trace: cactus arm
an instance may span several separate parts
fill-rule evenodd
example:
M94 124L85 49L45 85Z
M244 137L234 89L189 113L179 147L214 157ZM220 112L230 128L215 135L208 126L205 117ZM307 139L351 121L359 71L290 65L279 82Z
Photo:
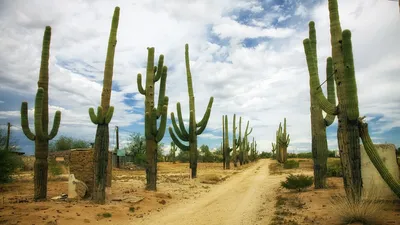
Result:
M22 102L21 109L21 125L23 132L27 138L33 141L35 140L35 136L31 131L29 127L28 114L27 110L28 106L27 107L28 103L26 102Z
M207 109L202 119L199 123L196 124L197 128L198 127L206 126L203 124L207 124L209 119L212 106L213 102L213 97L210 97L209 103L208 104Z
M143 95L147 94L146 93L146 92L142 85L142 75L139 73L137 76L137 84L139 93L141 93Z
M103 122L103 118L104 120L103 115L103 110L102 106L98 106L97 111L97 117L96 119L97 123L95 124L102 124Z
M183 151L188 151L190 150L189 146L187 146L181 143L178 138L177 138L173 132L171 127L169 127L169 131L171 138L177 147L181 149Z
M167 118L168 104L167 104L163 106L163 110L161 116L160 126L157 132L156 137L156 142L160 142L164 136L166 128ZM166 98L168 99L167 96Z
M181 132L176 122L175 117L173 112L171 112L171 119L174 130L177 135L181 140L185 141L189 141L188 136L184 136Z
M89 115L92 122L92 123L97 124L98 123L97 120L97 115L95 113L93 108L89 108Z
M311 90L312 94L315 95L318 100L320 106L322 110L324 110L327 114L336 115L338 114L338 110L336 106L327 100L323 94L321 89L318 87L312 87ZM305 39L304 38L303 44L306 56L306 58L308 69L311 73L317 73L317 69L314 63L313 51L311 46L311 42L309 38ZM313 74L313 76L318 76L317 74Z
M48 140L52 140L57 134L58 133L61 119L61 113L60 111L56 111L55 115L52 129L49 136L48 135Z
M168 69L165 65L164 67L159 67L161 71L162 70L161 74L162 72L161 78L160 87L158 99L157 116L159 118L163 112L163 106L165 105L165 101L169 102L168 101L168 97L166 101L165 99L166 85L167 73ZM162 54L160 57L159 64L160 64Z
M350 120L354 120L358 119L359 115L357 88L355 76L354 66L354 62L352 50L351 34L350 30L343 30L342 35L343 45L342 43L343 51L343 55L344 59L345 71L344 77L345 79L344 83L346 92L348 97L347 108L347 115Z
M113 70L114 64L114 58L117 41L116 36L117 38L117 33L118 25L119 21L120 9L119 7L115 7L114 13L113 15L110 34L108 44L104 73L103 86L102 94L101 99L101 105L103 109L103 110L107 111L109 107L111 95L112 85Z
M371 161L381 176L385 181L393 192L400 198L400 183L397 181L395 179L389 171L381 159L377 152L369 135L368 130L368 124L363 122L362 120L359 120L360 137L361 137L365 150Z
M105 124L109 124L112 118L114 111L114 107L112 106L110 106L108 110L107 111L107 112L105 116Z
M202 133L205 129L209 120L209 119L211 112L213 100L213 97L211 97L209 101L209 103L206 111L204 115L202 120L197 124L197 126L201 125L199 129L196 132L197 135L203 134Z
M45 134L43 131L43 126L42 122L43 114L43 107L44 93L44 89L42 88L38 88L35 101L35 109L34 116L35 120L34 121L36 138L40 140L45 140L46 138Z
M333 70L332 59L333 58L329 57L327 59L326 65L327 87L328 101L335 105L336 105L336 100L334 83ZM335 115L327 114L325 118L324 118L326 127L327 126L329 126L334 122L335 118Z
M164 56L162 55L159 56L158 66L156 67L154 67L155 73L155 75L153 83L157 82L160 78L162 78L164 70L163 64L164 62Z
M178 101L177 106L178 120L181 132L183 136L185 136L189 137L189 133L186 130L183 120L182 116L181 107L180 103Z

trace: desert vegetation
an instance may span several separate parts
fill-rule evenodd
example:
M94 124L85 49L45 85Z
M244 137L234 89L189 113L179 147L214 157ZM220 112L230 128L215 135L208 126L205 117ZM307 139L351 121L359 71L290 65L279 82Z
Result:
M304 60L308 70L311 138L310 152L289 153L288 149L295 138L285 114L282 121L274 121L278 127L275 134L264 134L275 141L271 145L271 151L259 148L261 141L249 135L258 128L242 110L230 115L224 112L222 116L219 149L198 142L213 116L213 105L220 104L218 97L210 96L201 118L196 117L196 101L193 81L200 82L192 73L191 62L189 56L189 44L185 44L182 52L188 93L180 86L169 87L182 91L188 99L188 120L183 117L181 102L176 103L176 114L169 111L168 85L172 82L166 79L169 72L168 56L161 54L155 63L155 47L148 47L144 87L141 73L137 74L137 92L143 96L143 129L139 132L132 132L124 147L119 148L118 127L116 127L117 143L115 149L110 151L110 125L115 109L112 103L113 80L116 50L121 9L117 5L112 16L102 81L103 85L97 113L94 108L88 108L88 118L96 127L96 134L91 141L64 136L56 137L62 127L61 111L56 110L51 130L49 130L49 108L51 96L49 92L49 63L52 28L47 25L44 30L38 84L34 98L33 121L29 121L28 102L22 102L20 110L21 127L25 137L34 142L34 157L18 156L18 143L12 138L9 123L8 129L0 132L0 191L2 200L0 218L0 224L38 224L42 222L49 224L111 223L122 224L152 224L156 221L163 224L214 224L217 220L236 224L348 224L357 222L365 224L392 224L400 219L400 183L398 157L400 149L390 147L389 154L372 142L367 124L360 111L351 30L341 28L338 0L328 0L331 56L326 58L326 98L319 77L316 20L308 22L308 36L303 41ZM328 150L327 128L334 124L336 117L338 151ZM387 189L392 198L382 197L365 180L377 178L371 173L377 173L383 182L376 185ZM74 161L72 156L75 151L90 152ZM172 142L166 147L164 138L167 127ZM82 176L80 170L90 171ZM246 122L242 129L242 117ZM381 156L387 154L392 157Z

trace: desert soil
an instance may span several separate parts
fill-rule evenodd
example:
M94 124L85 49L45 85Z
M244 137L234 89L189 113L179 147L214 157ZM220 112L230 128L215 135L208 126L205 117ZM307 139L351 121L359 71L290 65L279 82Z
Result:
M157 192L145 191L145 174L143 170L136 171L113 169L112 191L105 205L96 205L87 200L51 200L51 198L68 192L68 186L64 175L50 179L48 186L48 202L33 202L32 197L33 189L32 172L22 173L15 182L0 186L0 224L45 224L50 225L101 224L113 224L120 225L133 224L137 225L158 224L190 225L235 224L245 225L262 224L340 224L337 218L333 215L330 201L333 194L344 193L342 178L328 178L330 189L316 190L310 188L305 192L298 193L285 190L280 187L280 182L290 173L300 173L312 175L312 161L308 159L298 159L301 168L286 170L277 167L276 161L263 159L237 168L232 165L230 170L222 170L222 163L198 163L198 179L189 179L190 170L187 163L159 163L158 186ZM400 219L400 202L385 203L381 213L384 217L383 224L396 224Z

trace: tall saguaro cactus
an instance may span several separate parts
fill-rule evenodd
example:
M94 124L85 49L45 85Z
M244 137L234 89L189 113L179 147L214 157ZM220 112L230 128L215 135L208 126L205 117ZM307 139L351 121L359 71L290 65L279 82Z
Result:
M34 174L34 200L41 200L46 199L47 195L48 160L47 162L48 154L48 148L49 140L53 139L57 135L59 128L61 117L61 112L56 110L53 126L49 135L48 130L48 92L49 76L48 67L51 33L51 27L47 26L44 33L42 50L41 63L39 75L38 88L35 101L34 120L34 124L35 134L32 133L29 127L28 116L28 106L27 102L23 102L21 106L21 126L23 131L27 138L35 142L35 151Z
M176 161L176 152L177 148L174 142L171 142L170 155L170 161L174 163L175 165Z
M232 148L229 147L229 143L228 124L228 116L226 115L224 116L222 116L223 128L223 157L224 169L230 169L230 153L232 152Z
M212 105L213 101L213 97L210 98L206 111L201 121L197 123L195 115L195 99L193 91L192 78L190 69L189 54L189 47L187 43L185 46L185 59L187 79L188 86L189 104L189 109L190 113L189 120L189 131L186 130L182 116L180 102L177 103L177 112L178 114L179 128L175 120L174 113L171 113L171 118L174 130L177 136L176 137L173 131L172 132L172 127L169 127L169 132L172 139L175 143L181 150L190 152L190 159L191 177L196 179L197 173L197 160L198 156L197 143L197 136L201 134L205 129L209 119L211 112ZM180 140L184 141L189 143L189 145L184 145Z
M154 67L154 48L148 48L148 57L146 73L146 89L143 89L141 79L141 74L138 74L137 79L138 88L140 93L145 96L145 126L146 148L146 181L147 179L146 189L156 191L157 167L157 144L161 141L165 133L167 119L168 99L165 95L167 72L167 67L163 65L164 61L164 56L160 55L158 63L158 67ZM154 97L154 91L155 83L160 80L160 89L157 109L155 108ZM157 130L157 120L161 117L159 128Z
M277 139L278 147L277 152L279 152L279 156L277 153L277 158L278 162L283 163L285 163L287 159L287 148L290 142L290 138L288 133L287 135L286 124L286 118L284 118L284 123L283 132L282 129L281 123L279 124L279 128L277 132Z
M236 121L236 114L234 114L233 119L233 125L232 148L232 156L234 164L234 167L237 167L237 151L240 147L241 139L241 118L240 116L239 123L239 136L237 140L236 137L236 130L237 128L235 123Z
M240 143L239 159L240 165L245 164L247 163L247 159L246 156L248 149L248 136L252 133L253 129L252 127L249 132L248 130L249 126L249 122L248 120L244 134ZM241 123L241 117L240 119L240 123ZM239 125L240 128L240 124Z
M310 99L311 105L310 109L311 113L311 123L312 145L312 151L314 166L314 184L316 189L325 188L326 186L327 161L328 155L328 147L326 133L326 127L332 124L335 118L335 115L328 114L323 119L322 111L317 99L312 90L320 88L320 83L318 73L318 68L316 44L317 44L315 26L314 22L312 20L309 24L309 48L305 49L308 55L307 62L309 72L310 94ZM327 83L328 101L335 105L336 103L335 91L333 73L332 58L328 56L327 60L326 71Z
M366 148L366 152L382 177L389 185L389 186L400 198L400 184L395 181L382 162L373 146L368 134L367 126L359 117L357 89L354 66L354 62L352 50L351 33L348 29L342 32L339 17L337 0L329 0L330 28L332 52L332 59L334 70L338 102L337 106L325 98L320 88L311 90L316 97L322 110L331 115L337 115L338 119L338 143L343 171L343 179L346 193L348 197L356 201L361 198L362 191L360 142L359 138L361 137ZM312 45L310 39L305 39L303 43L306 53L312 51ZM313 54L306 54L307 62L315 62Z
M97 125L94 148L94 186L92 198L95 203L100 204L105 204L105 191L107 176L107 171L109 148L109 124L112 118L114 110L114 107L110 105L112 86L112 82L115 50L117 42L117 33L119 20L120 8L116 6L115 8L112 20L111 29L108 43L103 82L103 87L101 97L101 106L98 107L96 115L93 108L89 108L89 115L92 122Z

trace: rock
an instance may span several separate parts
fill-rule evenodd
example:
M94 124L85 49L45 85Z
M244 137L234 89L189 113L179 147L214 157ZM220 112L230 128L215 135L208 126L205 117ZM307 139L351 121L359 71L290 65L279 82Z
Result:
M166 203L167 202L163 199L164 200L159 201L160 204L165 205Z

